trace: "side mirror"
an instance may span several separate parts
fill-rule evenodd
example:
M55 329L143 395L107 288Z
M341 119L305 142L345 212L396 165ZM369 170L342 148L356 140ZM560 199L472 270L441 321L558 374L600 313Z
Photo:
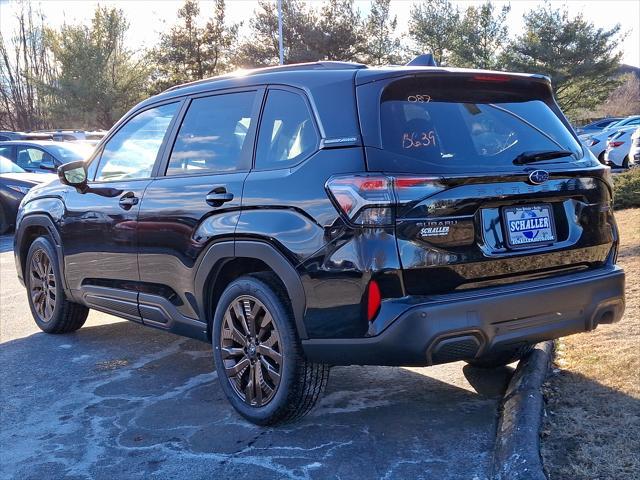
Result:
M82 193L86 192L88 188L87 181L87 171L85 162L81 160L64 164L59 167L57 171L61 183L74 187Z

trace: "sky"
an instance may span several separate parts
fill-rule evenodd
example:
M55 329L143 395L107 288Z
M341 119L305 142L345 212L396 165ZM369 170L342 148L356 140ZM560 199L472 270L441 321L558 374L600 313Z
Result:
M103 0L99 2L94 0L32 0L34 4L40 6L51 26L59 26L65 23L88 22L97 4L105 6L115 6L124 10L130 22L128 37L129 46L134 50L153 47L157 41L160 32L169 28L176 19L176 13L183 0ZM553 6L566 6L571 15L581 13L598 27L609 28L619 22L627 36L620 46L623 53L622 62L640 68L640 0L552 0ZM507 4L511 4L511 11L507 20L512 36L522 30L522 17L525 12L542 4L540 0L518 0L506 1L498 0L493 2L498 7ZM230 21L236 23L243 22L241 33L247 31L252 14L258 3L257 0L227 0L227 14ZM4 35L11 35L15 25L14 14L18 5L16 1L0 0L0 29ZM411 6L416 0L392 0L391 5L392 14L398 17L398 33L406 33ZM463 10L469 5L481 4L483 0L452 1ZM364 13L368 13L370 1L366 0L355 0L356 6ZM213 0L201 0L201 12L206 14L207 10L213 11ZM321 0L311 0L311 4L321 4Z

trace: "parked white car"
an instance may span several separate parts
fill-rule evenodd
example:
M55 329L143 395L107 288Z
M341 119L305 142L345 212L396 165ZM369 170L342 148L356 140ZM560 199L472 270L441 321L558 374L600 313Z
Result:
M638 127L635 125L632 126L627 126L616 128L605 129L598 133L594 134L580 135L579 138L585 145L601 163L605 164L605 152L607 148L607 140L621 131L633 131Z
M640 128L637 128L631 136L631 144L628 155L630 167L640 167Z
M630 129L622 129L607 139L607 147L605 151L604 158L605 164L615 168L616 167L629 168L630 164L630 159L629 154L632 136L636 130L636 128Z

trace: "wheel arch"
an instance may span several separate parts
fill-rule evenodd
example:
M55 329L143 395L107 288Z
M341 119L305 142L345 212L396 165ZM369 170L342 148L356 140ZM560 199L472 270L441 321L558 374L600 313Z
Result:
M305 293L299 276L292 264L272 245L263 241L243 240L216 243L209 248L204 255L197 269L194 283L196 300L199 310L200 318L207 322L207 328L210 334L211 312L214 305L216 293L220 294L228 283L225 279L225 267L235 264L239 267L234 278L246 274L266 270L259 266L265 266L278 277L290 300L298 334L301 339L307 339L306 328L304 324L304 315L306 307Z
M71 294L67 286L64 271L64 259L61 238L59 232L50 216L44 213L37 213L27 215L20 220L19 227L15 234L14 245L14 249L16 260L16 266L19 278L24 284L24 274L26 266L26 261L28 252L31 245L39 236L46 236L51 240L57 256L57 262L62 279L63 287L65 294L71 297Z

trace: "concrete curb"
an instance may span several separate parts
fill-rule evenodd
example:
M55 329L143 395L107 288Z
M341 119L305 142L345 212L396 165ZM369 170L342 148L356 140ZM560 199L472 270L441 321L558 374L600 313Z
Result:
M508 386L504 397L497 432L492 469L492 479L497 480L546 480L541 461L539 432L541 425L543 404L542 385L547 375L553 353L553 342L547 341L537 345L533 351L520 361Z

